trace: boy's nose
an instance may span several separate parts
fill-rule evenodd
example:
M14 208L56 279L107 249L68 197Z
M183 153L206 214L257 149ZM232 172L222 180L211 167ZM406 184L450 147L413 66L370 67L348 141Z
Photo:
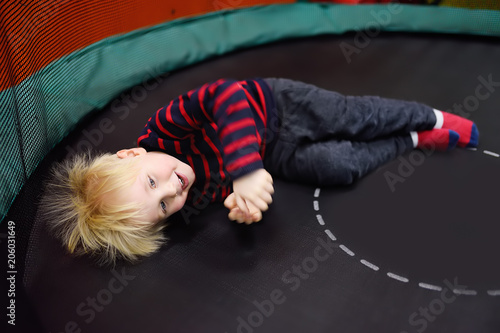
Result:
M165 190L165 195L169 197L172 197L176 195L177 191L177 189L173 183L169 181L169 182L166 183Z

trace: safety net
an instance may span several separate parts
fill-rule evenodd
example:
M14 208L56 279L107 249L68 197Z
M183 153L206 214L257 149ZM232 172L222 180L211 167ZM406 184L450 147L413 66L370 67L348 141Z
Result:
M349 53L363 47L363 37L386 31L457 33L500 36L500 7L496 1L402 1L397 3L386 1L338 1L316 2L281 0L209 0L196 2L139 0L112 1L108 0L41 0L35 1L5 0L0 5L0 121L1 145L0 160L1 186L0 213L3 220L16 197L47 153L68 134L83 117L92 112L97 112L123 91L157 76L230 51L284 39L324 34L338 34L350 31L359 31L359 37L343 51ZM95 148L99 135L81 141L77 148L81 151Z

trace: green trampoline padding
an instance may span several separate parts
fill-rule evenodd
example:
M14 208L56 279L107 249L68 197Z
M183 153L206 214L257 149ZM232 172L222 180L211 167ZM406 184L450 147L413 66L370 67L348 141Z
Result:
M300 2L289 5L260 6L230 11L220 11L197 17L180 19L122 35L107 38L55 61L15 87L0 92L0 102L4 109L0 116L2 147L0 162L2 189L0 212L3 219L16 195L38 164L49 151L68 134L80 119L93 110L102 108L121 92L155 76L193 64L208 58L238 49L250 47L284 39L325 34L338 34L354 30L364 30L375 35L378 31L399 31L474 34L500 37L500 12L488 10L475 10L444 7L405 5L360 5L356 6L306 3Z

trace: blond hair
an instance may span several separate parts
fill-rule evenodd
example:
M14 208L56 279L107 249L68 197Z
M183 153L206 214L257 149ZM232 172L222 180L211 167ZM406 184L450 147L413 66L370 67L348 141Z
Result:
M115 154L105 153L92 158L90 154L80 154L57 165L52 170L51 180L47 183L44 197L42 201L42 209L52 231L70 253L77 255L89 254L97 258L98 263L102 265L113 264L120 258L133 262L137 261L140 257L149 255L157 251L165 240L162 230L165 224L145 221L141 213L140 207L137 203L123 204L117 203L110 199L115 197L124 189L132 185L139 171L139 167L133 158L120 160Z

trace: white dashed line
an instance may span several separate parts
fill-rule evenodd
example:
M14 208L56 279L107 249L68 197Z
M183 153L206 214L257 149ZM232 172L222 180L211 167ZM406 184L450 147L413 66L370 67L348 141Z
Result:
M500 154L495 153L487 150L484 150L483 153L494 157L498 157L496 158L500 157Z
M334 241L336 241L336 237L333 234L329 229L325 229L325 232L329 237L331 239Z
M399 275L394 274L394 273L389 272L388 271L387 276L393 279L397 280L401 282L408 283L409 281L409 279L405 277L403 277Z
M345 252L349 255L352 256L356 255L353 253L355 252L353 252L344 245L340 245L339 247Z
M417 285L422 288L437 291L441 291L442 289L443 288L439 286L426 283L421 282Z
M364 265L370 268L375 271L378 271L379 269L379 267L363 259L361 259L360 262Z
M475 290L467 289L452 289L454 294L458 295L477 296L477 291ZM436 291L443 291L441 286L421 282L417 284L421 288ZM405 277L395 274L391 272L387 272L387 276L393 279L401 282L408 283L409 279ZM379 271L379 267L371 263L364 259L361 259L360 262L367 267L375 271ZM349 249L344 245L342 244L338 246L346 253L351 256L355 256L354 252ZM500 289L496 290L488 290L486 293L490 296L500 296ZM491 156L499 158L500 154L487 150L483 150L483 153ZM336 241L337 239L329 229L324 229L325 232L331 240ZM317 214L316 217L319 224L323 226L326 224L321 214ZM314 199L313 206L315 211L319 211L319 201ZM321 189L316 187L314 194L314 198L319 198ZM477 148L466 148L472 151L477 151Z

